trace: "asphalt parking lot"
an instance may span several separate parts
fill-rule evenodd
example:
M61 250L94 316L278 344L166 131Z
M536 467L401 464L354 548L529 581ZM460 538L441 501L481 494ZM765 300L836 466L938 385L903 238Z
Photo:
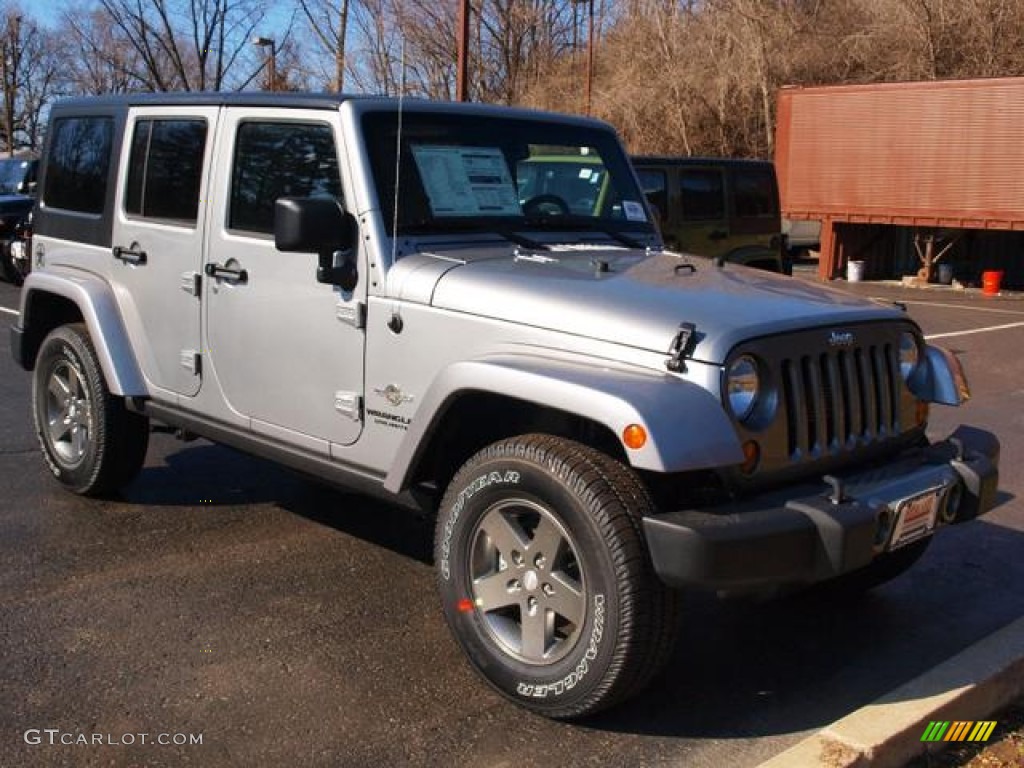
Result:
M55 487L38 456L29 413L29 377L9 359L7 328L16 321L17 289L0 282L0 703L0 765L521 766L753 766L1024 615L1024 502L1024 387L1024 299L905 289L868 283L849 287L864 295L903 302L933 341L954 349L966 364L975 397L961 409L933 408L930 431L940 437L962 422L994 430L1002 439L1001 505L981 520L945 531L914 570L864 599L846 603L807 595L767 602L722 600L689 594L682 640L667 674L638 702L576 725L552 723L509 705L476 679L449 636L437 606L430 557L431 523L390 506L325 488L261 461L200 441L185 443L154 433L145 470L120 498L103 502L72 497Z

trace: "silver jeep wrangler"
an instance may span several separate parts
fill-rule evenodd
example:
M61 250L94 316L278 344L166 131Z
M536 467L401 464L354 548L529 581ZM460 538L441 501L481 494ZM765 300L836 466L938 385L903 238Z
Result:
M927 344L905 313L757 270L664 251L636 176L613 129L590 119L481 106L311 95L179 94L70 100L53 106L44 154L30 273L11 340L14 357L33 374L33 414L44 458L56 479L73 493L99 495L131 482L144 462L151 420L276 460L306 474L437 513L435 555L443 613L472 664L503 695L548 717L577 717L621 701L642 689L668 660L679 625L678 588L693 586L733 591L810 584L840 577L869 587L909 567L941 526L974 518L995 503L999 444L989 433L963 427L942 443L925 439L929 403L959 404L968 393L957 359ZM547 193L523 196L531 156L596 157L608 178L582 179L601 188L589 208Z

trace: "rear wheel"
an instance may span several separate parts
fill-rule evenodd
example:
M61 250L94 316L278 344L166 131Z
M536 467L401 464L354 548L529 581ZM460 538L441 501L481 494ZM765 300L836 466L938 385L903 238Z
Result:
M628 468L594 450L562 438L534 435L499 442L478 453L454 476L442 503L435 548L442 604L446 619L474 667L500 693L530 709L554 718L578 717L606 708L639 691L668 662L677 629L677 595L663 586L651 569L639 520L651 506L645 488Z
M87 331L82 324L58 327L48 335L41 346L33 376L33 412L36 431L44 456L52 473L69 490L82 495L100 495L116 490L129 482L141 468L147 450L149 429L148 419L127 410L124 401L109 392Z

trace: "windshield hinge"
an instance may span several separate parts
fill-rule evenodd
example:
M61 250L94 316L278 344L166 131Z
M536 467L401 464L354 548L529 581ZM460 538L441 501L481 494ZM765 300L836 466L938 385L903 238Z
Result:
M361 302L338 302L336 309L336 318L340 321L357 329L361 329L365 327L366 313L366 305Z
M691 356L696 346L697 338L695 323L685 322L680 324L679 329L670 347L669 357L666 361L666 366L669 371L676 372L686 372L685 359Z

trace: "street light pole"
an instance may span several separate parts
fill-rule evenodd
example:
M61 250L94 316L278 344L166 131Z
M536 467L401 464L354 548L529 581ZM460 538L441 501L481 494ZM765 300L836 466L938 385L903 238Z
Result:
M269 47L270 51L267 63L269 91L277 91L276 54L276 40L272 38L258 36L253 38L252 43L258 47Z

